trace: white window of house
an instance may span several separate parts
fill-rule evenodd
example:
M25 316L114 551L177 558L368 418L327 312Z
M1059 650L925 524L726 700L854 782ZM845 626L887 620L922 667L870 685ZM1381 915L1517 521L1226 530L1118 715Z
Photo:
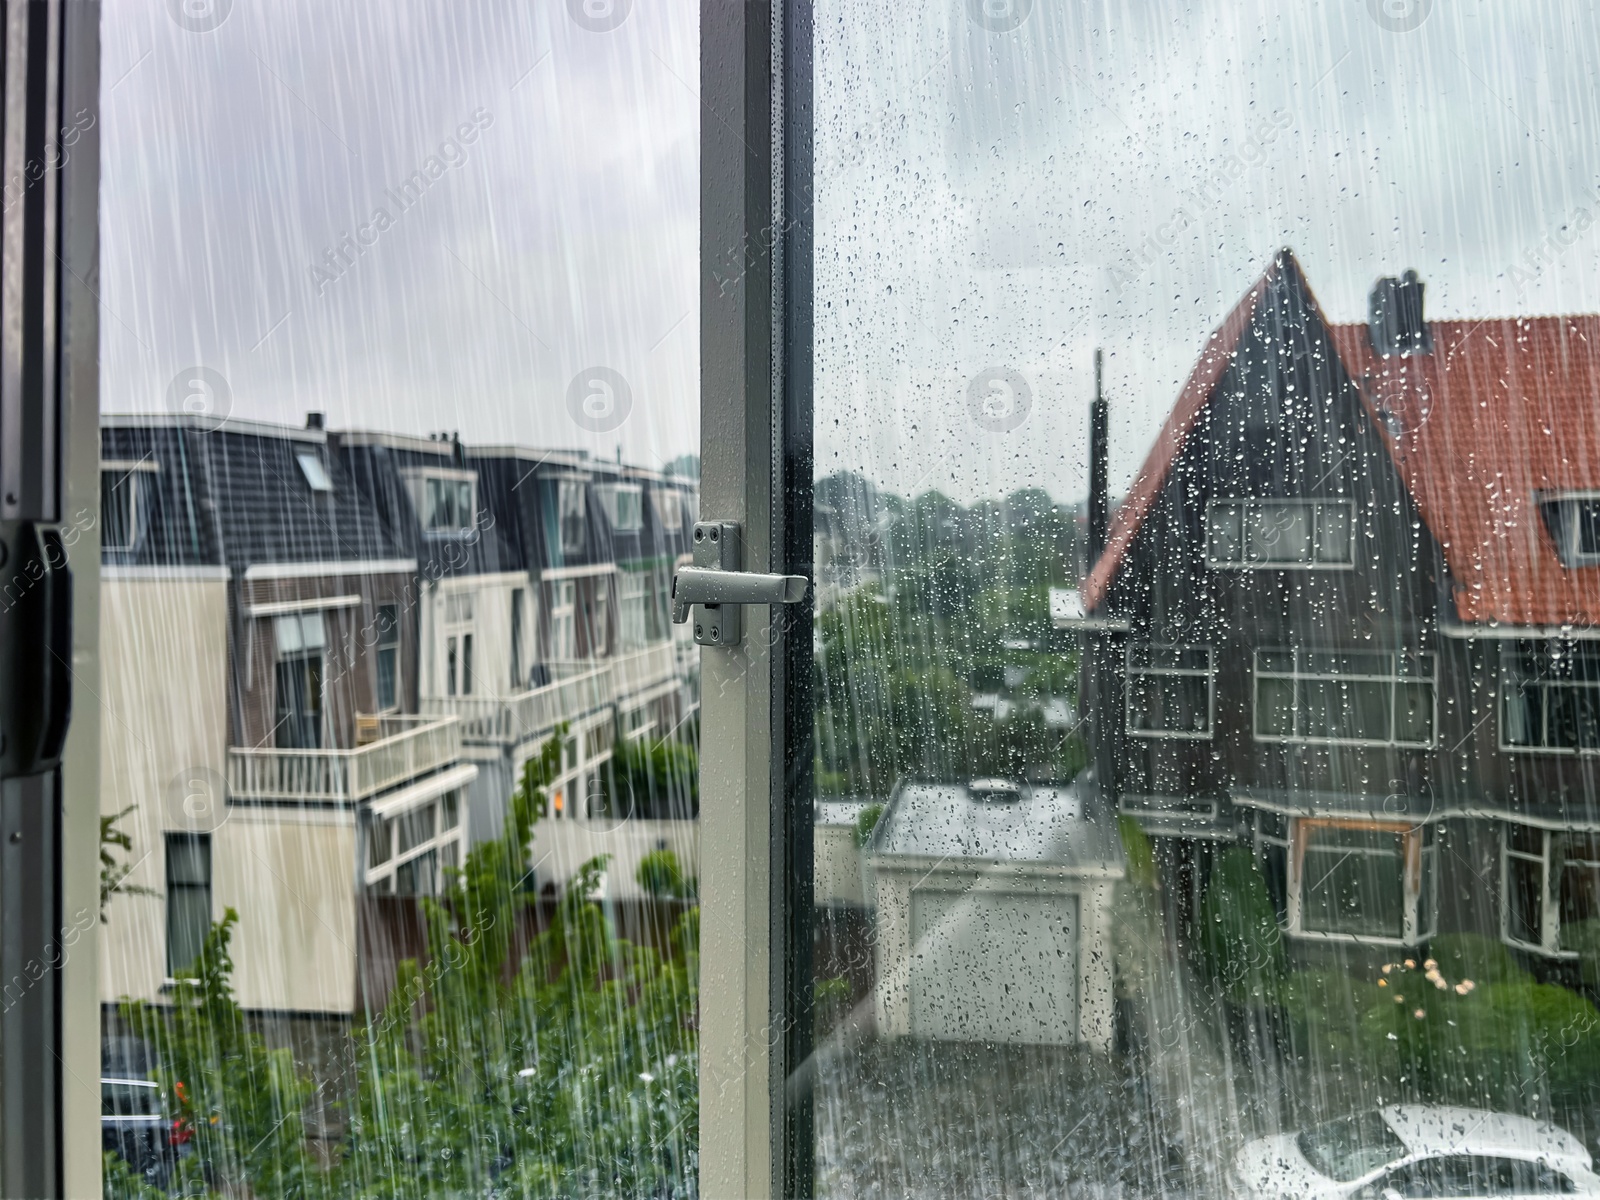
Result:
M1306 937L1410 945L1433 935L1436 912L1437 852L1432 827L1377 821L1297 818L1292 821L1289 932Z
M521 690L526 686L527 674L524 662L524 613L526 589L520 587L511 589L509 622L510 628L510 688L514 691Z
M643 509L643 495L641 486L624 484L607 484L596 489L597 497L613 529L618 532L636 532L642 527Z
M1501 748L1510 751L1557 753L1600 753L1600 643L1563 641L1517 641L1504 644L1501 662Z
M625 572L620 575L618 587L619 623L620 647L625 651L643 648L650 640L650 607L653 600L650 575L646 572Z
M474 597L472 592L451 592L444 597L446 696L473 695L474 687L474 632L472 627L474 616Z
M169 979L190 966L202 949L212 921L212 851L210 834L198 833L168 833L166 837L166 862L165 881L167 945L166 972Z
M611 580L607 575L595 578L592 595L592 599L587 616L587 631L589 639L589 653L591 657L603 657L610 653L610 622Z
M586 483L580 480L561 480L557 488L559 536L562 555L580 554L586 547L587 515L585 497Z
M1600 492L1582 492L1541 498L1540 505L1548 528L1563 564L1569 567L1582 567L1600 565Z
M296 459L306 483L313 491L325 493L333 491L333 485L321 453L313 449L304 449L296 452Z
M555 662L570 662L577 658L576 640L575 605L576 588L573 581L556 581L551 588L550 621L550 659Z
M1353 565L1354 502L1336 499L1294 500L1286 499L1212 500L1207 507L1207 562L1210 567L1222 569L1273 569L1341 567Z
M324 614L318 611L279 615L273 620L276 651L275 678L275 744L281 748L309 749L322 746L323 681L326 640Z
M393 604L378 605L376 619L376 701L379 712L388 712L397 709L399 704L399 646L400 636L398 606Z
M369 893L409 895L437 895L445 882L444 869L457 866L463 861L466 826L462 794L457 788L436 799L403 811L374 817L368 824L368 850L365 883Z
M1558 831L1507 822L1502 828L1501 859L1501 935L1512 945L1548 955L1571 955L1579 941L1579 928L1600 921L1600 834ZM1580 939L1586 945L1594 941L1591 934Z
M472 472L448 475L430 474L422 476L422 509L424 529L430 533L457 533L470 530L476 526L476 476Z
M1433 654L1296 651L1256 651L1254 681L1254 735L1258 741L1365 745L1431 746L1435 735L1435 660Z
M145 464L101 464L101 543L103 551L130 551L136 548L144 515L142 511L143 476L148 473Z
M1125 694L1127 731L1133 737L1204 739L1212 736L1215 704L1214 652L1210 647L1136 644L1128 646L1125 653Z
M653 488L650 494L658 527L665 532L680 530L684 523L684 497L682 492L672 488Z

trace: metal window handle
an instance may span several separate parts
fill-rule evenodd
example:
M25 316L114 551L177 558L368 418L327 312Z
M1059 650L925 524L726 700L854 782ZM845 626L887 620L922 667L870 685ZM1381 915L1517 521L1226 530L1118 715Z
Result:
M690 605L760 604L793 604L804 599L810 582L804 576L764 574L685 566L675 574L672 588L673 620L681 624L688 620Z
M737 522L707 521L694 524L693 565L679 568L672 581L672 620L679 625L689 620L694 607L694 641L700 645L733 646L742 640L742 604L792 604L804 600L811 582L803 576L754 573L742 570L741 528Z

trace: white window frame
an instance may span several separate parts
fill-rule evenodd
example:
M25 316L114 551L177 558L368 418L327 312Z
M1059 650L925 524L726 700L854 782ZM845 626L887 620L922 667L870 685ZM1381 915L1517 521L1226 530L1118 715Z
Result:
M468 802L467 788L463 786L451 789L399 811L371 814L367 822L362 861L364 889L370 893L393 894L393 881L399 868L423 857L431 851L436 853L435 891L424 894L438 895L445 882L443 872L446 866L463 866L467 847ZM432 835L403 852L398 849L398 825L406 817L429 808L434 810ZM382 861L373 865L371 857L372 838L380 835L387 840L387 853ZM444 825L446 800L453 795L455 799L456 823L449 828Z
M1251 691L1253 740L1273 744L1334 745L1416 749L1429 749L1437 746L1439 738L1437 656L1431 652L1392 652L1357 649L1342 650L1298 649L1256 650L1253 662ZM1391 688L1389 737L1382 739L1334 737L1261 732L1261 718L1264 710L1260 700L1260 683L1264 680L1289 680L1294 686L1291 708L1298 730L1299 716L1303 709L1300 699L1302 681L1336 681L1352 683L1387 683ZM1401 684L1425 683L1429 685L1431 698L1429 739L1424 742L1397 740L1395 734L1399 708L1393 697ZM1387 655L1395 665L1387 674L1333 673L1300 669L1301 660L1312 654ZM1290 655L1293 665L1289 671L1262 667L1263 655ZM1397 663L1402 656L1413 658L1426 667L1424 672L1413 674L1401 673Z
M410 492L418 522L425 535L436 537L458 536L474 531L478 526L479 494L478 472L470 469L431 467L426 469L402 471L402 476ZM468 509L464 524L454 526L432 526L429 521L428 486L429 482L442 483L469 483Z
M632 533L641 531L643 527L643 487L637 484L611 483L596 487L596 496L613 530L619 533ZM634 519L631 524L624 525L622 521L623 511L623 500L631 499Z
M1501 938L1506 944L1550 956L1576 957L1559 953L1559 905L1552 893L1551 863L1552 845L1552 831L1540 827L1520 826L1524 829L1532 829L1540 835L1540 853L1536 855L1514 848L1511 843L1512 823L1502 823L1500 845L1500 924ZM1510 881L1512 860L1537 863L1539 868L1540 892L1540 909L1539 913L1540 941L1534 944L1514 936L1511 915L1511 892Z
M1574 490L1550 494L1541 494L1538 498L1540 506L1554 506L1564 510L1559 524L1560 534L1554 538L1558 555L1565 567L1580 568L1600 565L1600 552L1588 553L1582 550L1576 509L1583 503L1600 504L1600 490Z
M1215 649L1211 646L1147 643L1127 645L1124 652L1124 727L1129 737L1154 739L1203 741L1212 739L1215 734L1216 688ZM1203 677L1206 681L1207 693L1206 727L1204 731L1186 731L1139 729L1134 727L1134 676L1184 677L1189 678ZM1204 651L1207 665L1203 668L1152 666L1135 666L1134 660L1137 653L1152 658L1159 651L1193 652Z
M1206 564L1214 570L1353 570L1355 554L1355 505L1352 499L1285 497L1281 498L1219 497L1207 501L1204 531ZM1270 507L1303 507L1312 509L1313 533L1313 558L1309 561L1287 560L1251 560L1245 557L1247 540L1244 530L1244 523L1250 512ZM1214 554L1213 531L1217 511L1224 508L1241 510L1239 539L1240 557L1233 559L1221 559ZM1333 508L1345 510L1348 531L1346 556L1339 559L1321 558L1323 512Z
M1548 744L1550 705L1546 699L1540 704L1543 727L1540 732L1541 742L1537 744L1509 742L1509 704L1514 694L1533 688L1545 693L1561 690L1582 691L1591 690L1600 691L1600 681L1552 678L1524 678L1501 658L1498 698L1499 747L1502 752L1512 754L1600 756L1600 742L1593 746L1561 746ZM1580 643L1570 643L1575 654L1584 650Z
M1299 816L1289 818L1286 892L1287 924L1284 932L1300 939L1351 944L1413 947L1436 935L1438 916L1438 834L1433 825L1332 816L1311 818ZM1306 929L1304 919L1305 856L1314 830L1339 827L1395 833L1401 838L1401 876L1402 934L1398 937ZM1382 852L1349 848L1348 854L1370 857L1388 856ZM1425 929L1421 924L1425 890L1429 920ZM1263 842L1277 843L1277 839L1261 838Z
M129 540L126 544L114 545L105 539L106 530L102 521L102 550L113 552L130 552L137 548L139 540L139 528L142 493L145 487L139 482L142 475L156 473L159 465L147 459L132 461L102 460L99 465L102 494L112 489L107 488L106 475L121 477L128 484L128 528Z

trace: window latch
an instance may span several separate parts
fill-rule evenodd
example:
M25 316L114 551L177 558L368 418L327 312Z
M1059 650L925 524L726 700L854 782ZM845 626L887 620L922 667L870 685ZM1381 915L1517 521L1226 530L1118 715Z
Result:
M672 585L672 621L681 624L688 621L694 608L694 641L700 645L733 646L742 640L742 604L793 604L804 600L811 582L803 576L754 573L741 570L741 528L738 522L714 521L694 524L694 565L683 567L675 573Z

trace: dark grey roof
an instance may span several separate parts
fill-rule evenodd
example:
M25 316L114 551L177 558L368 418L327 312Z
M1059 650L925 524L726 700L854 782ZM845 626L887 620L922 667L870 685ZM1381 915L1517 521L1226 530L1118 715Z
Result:
M1002 791L985 789L981 784L907 782L898 786L876 828L870 844L871 858L882 864L897 859L930 860L951 868L966 862L1019 863L1121 871L1123 855L1117 832L1108 820L1098 819L1098 806L1080 785L1013 785ZM1011 799L988 799L1005 794Z
M412 549L393 534L319 431L239 422L162 415L102 418L101 460L153 462L156 470L141 472L139 536L130 550L104 552L104 562L131 565L227 565L237 573L254 564L393 561L413 558ZM330 491L315 491L297 458L309 454L319 462L332 484Z

